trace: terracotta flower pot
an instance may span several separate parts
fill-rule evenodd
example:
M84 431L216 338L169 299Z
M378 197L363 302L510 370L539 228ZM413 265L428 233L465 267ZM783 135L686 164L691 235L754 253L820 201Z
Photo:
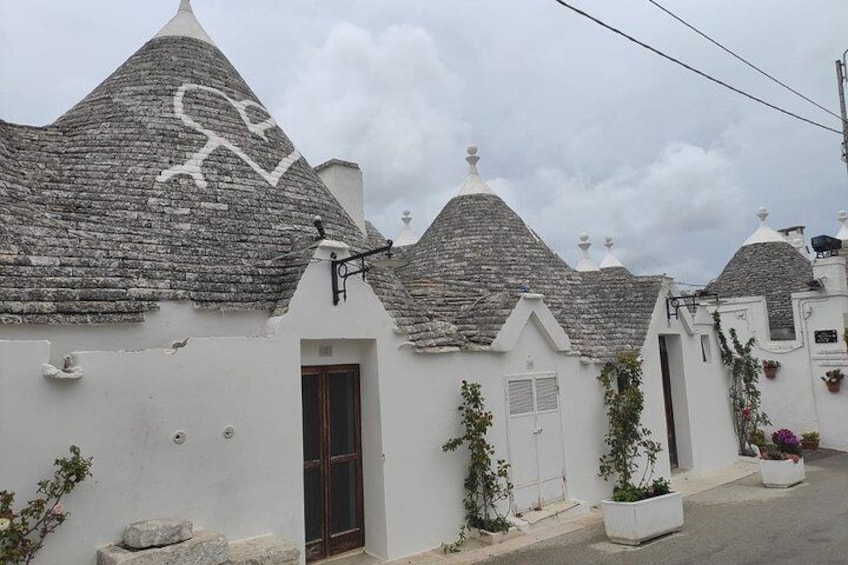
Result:
M770 379L774 379L776 377L777 367L773 367L765 366L763 369L765 377Z
M819 440L805 440L801 439L801 446L803 450L809 450L813 451L818 450L819 446Z
M830 381L826 383L828 391L832 393L838 393L840 390L840 381Z

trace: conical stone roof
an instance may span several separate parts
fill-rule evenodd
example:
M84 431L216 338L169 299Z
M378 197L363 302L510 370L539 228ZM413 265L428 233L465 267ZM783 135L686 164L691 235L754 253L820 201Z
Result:
M706 288L708 292L718 293L720 298L747 297L765 297L768 311L769 324L774 337L778 337L794 330L794 320L791 301L791 293L809 289L807 284L813 277L811 263L805 258L789 243L784 240L744 245L736 252L717 279Z
M321 215L329 236L360 247L363 236L223 54L209 40L161 31L84 99L50 126L39 128L0 123L0 299L0 321L7 323L91 323L135 321L162 299L190 299L203 308L238 309L284 309L306 265L314 232L312 216ZM177 16L184 26L194 15L181 9Z

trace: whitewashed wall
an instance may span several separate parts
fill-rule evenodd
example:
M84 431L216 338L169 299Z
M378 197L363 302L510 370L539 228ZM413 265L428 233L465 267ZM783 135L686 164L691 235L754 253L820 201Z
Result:
M514 348L501 352L418 353L393 330L393 323L367 284L356 278L348 280L348 301L332 306L326 248L318 250L284 316L267 321L266 337L193 337L184 348L134 351L89 351L75 355L85 377L75 382L59 382L42 377L41 366L53 357L46 341L1 341L0 350L0 450L16 455L0 459L1 487L17 490L24 501L38 479L50 473L52 460L74 443L95 458L94 477L73 493L66 504L74 515L48 541L37 563L93 564L96 548L119 539L123 526L136 520L179 515L236 540L269 532L300 544L304 537L300 366L314 364L359 363L361 380L366 550L379 557L395 559L452 541L463 518L462 485L467 457L462 453L442 453L442 443L461 432L457 410L461 380L479 381L496 420L490 436L499 457L507 458L505 376L532 371L558 373L568 497L593 503L608 495L612 487L599 479L596 470L606 426L600 387L596 381L600 366L558 350L542 316L528 317L519 332L510 334ZM690 369L700 358L699 336L686 334L679 322L667 325L663 301L659 300L644 351L648 423L657 439L665 440L665 425L657 337L661 333L679 335L686 360L685 383L679 391L688 401L693 466L711 468L727 462L714 434L698 435L697 428L721 407L703 404L700 397L721 398L713 384L714 368ZM171 438L178 429L188 434L184 445L176 445ZM224 439L223 429L234 425L235 437ZM333 346L331 356L321 356L323 345ZM667 460L658 471L668 473Z
M786 426L797 434L810 430L818 430L822 437L822 446L848 451L848 428L844 424L844 416L848 403L848 381L843 381L841 393L829 393L821 379L828 370L839 368L848 374L848 358L843 337L846 324L845 314L848 310L848 296L844 288L844 259L837 257L814 263L815 276L825 282L824 290L792 294L796 339L788 341L771 341L769 335L765 301L761 298L739 298L726 301L721 305L720 310L725 331L735 327L743 341L751 337L757 339L753 354L761 360L778 360L781 364L774 379L760 378L763 408L773 423L767 432ZM838 330L838 343L816 344L814 335L817 330Z

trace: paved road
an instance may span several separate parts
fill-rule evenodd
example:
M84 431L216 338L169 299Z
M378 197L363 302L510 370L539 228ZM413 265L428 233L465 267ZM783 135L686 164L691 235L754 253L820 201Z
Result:
M806 482L791 489L766 489L760 486L758 473L689 497L684 502L685 522L683 531L635 548L614 545L607 541L601 524L540 543L522 550L485 561L485 565L662 564L739 564L848 565L848 454L824 450L806 457Z

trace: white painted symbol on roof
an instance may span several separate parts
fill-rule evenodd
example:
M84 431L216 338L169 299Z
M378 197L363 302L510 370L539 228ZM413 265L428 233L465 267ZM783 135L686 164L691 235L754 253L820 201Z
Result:
M177 91L174 98L174 113L188 126L208 137L207 143L184 163L165 170L157 177L157 181L164 182L177 175L187 175L192 177L199 189L206 189L207 183L201 167L207 157L219 147L224 147L240 158L272 186L276 187L281 177L302 156L296 148L288 155L282 158L274 170L267 171L246 154L242 149L217 133L204 127L185 113L183 98L189 90L199 90L212 93L225 99L237 110L243 122L250 132L267 141L266 131L276 126L276 122L270 116L267 120L257 123L252 122L247 113L248 108L252 107L269 114L263 106L251 100L235 101L217 89L195 84L184 84Z

